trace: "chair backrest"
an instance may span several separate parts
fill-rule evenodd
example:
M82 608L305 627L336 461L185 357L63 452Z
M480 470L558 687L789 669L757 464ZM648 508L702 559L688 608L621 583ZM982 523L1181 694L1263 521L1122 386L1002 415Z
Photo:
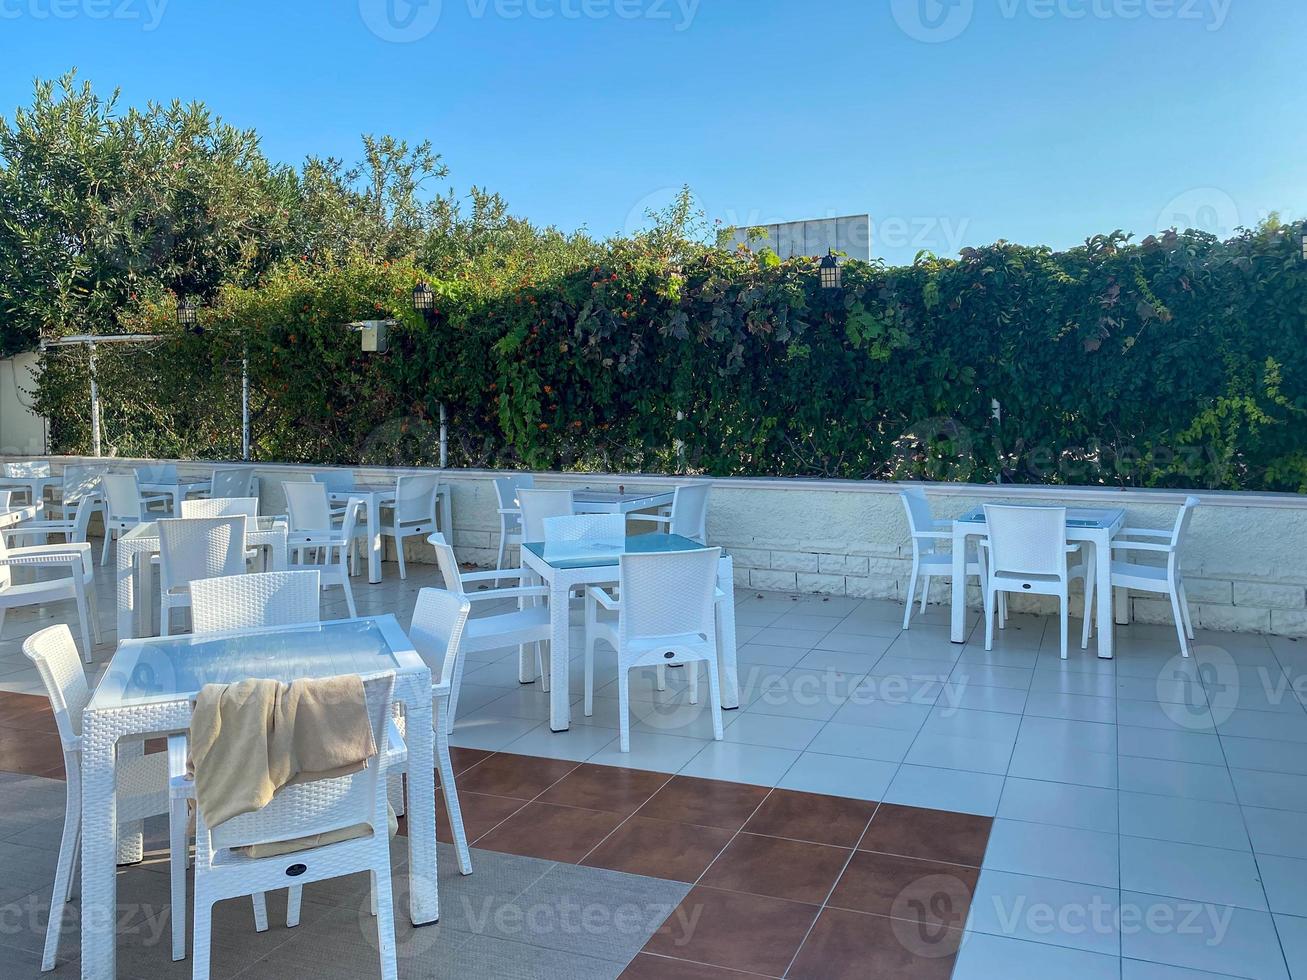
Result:
M143 504L140 492L138 476L136 472L109 472L102 475L99 482L104 494L107 519L111 521L141 521L143 517Z
M715 600L720 548L705 548L691 551L643 554L623 554L619 560L620 607L618 633L623 642L636 638L670 637L697 634L711 642L715 640Z
M626 517L621 514L583 514L546 518L543 521L544 542L572 541L622 541L626 533Z
M364 511L365 505L363 500L352 496L346 503L341 526L340 537L346 543L351 542L355 536L361 515ZM347 565L349 551L348 547L341 547L339 551L339 559Z
M316 472L312 475L312 480L323 485L329 492L340 492L347 491L353 488L355 483L355 478L352 470L327 470Z
M177 483L179 479L176 463L162 463L158 464L144 464L134 467L140 483L169 484Z
M222 497L215 496L206 498L194 498L180 501L180 517L185 518L220 517L243 515L252 523L257 516L259 498L249 497Z
M327 833L364 824L372 825L374 834L387 834L386 783L383 762L393 702L394 672L386 672L362 677L368 715L378 751L361 771L342 777L290 784L280 789L263 809L233 817L216 828L207 828L201 811L197 819L197 860L211 860L215 850L277 842Z
M997 572L1033 575L1050 575L1065 577L1067 573L1066 507L1052 507L985 504L984 508L990 553L990 567Z
M518 489L517 497L520 504L524 542L540 542L544 540L544 531L543 522L546 517L569 516L574 513L572 490L548 490L529 488Z
M158 522L160 549L160 579L164 588L173 589L187 585L196 580L244 573L246 565L246 517L242 515L224 517L176 519L163 519Z
M11 506L12 490L0 490L0 510L8 510Z
M674 492L669 533L680 535L702 543L706 543L706 525L707 507L711 484L706 482L699 482L675 487Z
M401 524L424 522L434 525L439 484L439 478L433 475L420 474L397 477L395 513L396 521Z
M210 493L212 497L251 497L256 468L249 466L232 466L230 467L215 467L212 474Z
M66 506L76 503L84 496L100 494L100 481L107 468L102 465L72 464L64 467L63 473L62 502Z
M453 549L442 533L437 532L428 536L427 540L434 547L436 554L437 564L442 576L446 590L453 593L461 594L465 592L461 579L461 575Z
M900 497L905 509L913 550L918 555L933 553L936 549L934 541L927 539L917 539L915 533L934 530L934 517L924 492L914 489L900 491Z
M73 519L73 529L70 541L80 543L84 543L88 541L90 518L99 505L99 499L94 495L83 495L77 500L77 504Z
M315 480L311 482L295 482L287 481L282 484L286 500L290 531L322 531L332 529L332 523L326 485Z
M1177 515L1172 534L1172 549L1168 557L1168 564L1173 572L1178 568L1179 558L1179 549L1182 539L1186 536L1193 514L1194 509L1201 503L1198 497L1188 496L1182 505Z
M30 635L23 643L23 652L36 666L48 694L67 763L69 753L77 753L82 727L82 713L90 699L91 693L72 633L66 624L61 623L40 630Z
M509 476L496 478L494 482L499 508L515 508L519 506L518 491L522 489L532 489L535 485L534 475L529 473L523 473Z
M232 630L320 622L320 573L316 570L287 571L240 574L196 580L191 583L192 615L192 630L195 634Z
M12 478L39 477L47 477L51 475L51 465L49 461L43 460L28 460L24 461L4 462L4 476Z
M460 591L447 591L428 587L419 590L408 635L415 649L431 669L434 683L458 677L457 662L461 654L461 641L471 607L469 599Z

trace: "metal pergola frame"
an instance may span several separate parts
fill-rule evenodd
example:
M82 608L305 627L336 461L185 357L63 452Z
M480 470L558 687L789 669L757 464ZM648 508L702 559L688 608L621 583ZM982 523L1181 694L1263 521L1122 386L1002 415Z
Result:
M82 346L87 350L90 382L90 390L92 421L92 454L96 457L102 456L101 428L101 417L96 362L96 350L99 345L130 344L144 344L162 340L164 336L148 334L101 335L80 334L56 338L42 339L39 346L42 351L53 348Z

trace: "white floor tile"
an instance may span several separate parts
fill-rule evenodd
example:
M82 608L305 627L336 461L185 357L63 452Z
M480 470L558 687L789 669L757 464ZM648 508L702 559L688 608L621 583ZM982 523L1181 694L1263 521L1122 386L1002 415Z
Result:
M1135 891L1151 888L1151 893L1178 899L1266 911L1266 899L1258 874L1257 862L1250 852L1123 836L1121 840L1121 877L1123 889Z
M989 774L909 765L905 764L899 769L884 797L884 801L904 805L990 816L996 813L1003 783L1003 777Z
M1123 929L1122 953L1127 958L1260 980L1288 980L1273 921L1269 913L1179 900L1145 893L1122 892L1123 915L1128 915L1134 924Z
M824 725L807 747L807 751L824 754L896 763L901 762L915 739L915 732L861 725L848 725L832 721Z
M967 930L991 935L1083 950L1116 957L1121 952L1121 938L1117 915L1120 897L1116 889L1051 879L984 870L979 879L970 908Z
M709 743L679 770L684 775L768 786L774 786L801 755L798 751L723 741Z
M1224 765L1227 759L1222 749L1223 739L1214 734L1181 732L1122 725L1117 725L1118 755L1131 756L1213 765Z
M782 788L805 792L880 801L885 799L886 790L899 766L876 760L830 756L811 751L803 752L777 784Z
M993 936L978 932L966 934L952 976L953 980L1049 980L1053 978L1074 978L1078 980L1120 980L1119 963L1116 957L1064 947Z
M998 818L994 821L983 865L987 869L1115 888L1119 886L1118 838L1116 834Z
M1013 747L1011 742L990 742L970 738L921 732L917 737L904 761L910 764L1004 775L1007 770Z
M1119 757L1120 790L1177 796L1193 799L1232 803L1236 802L1233 785L1225 767L1131 757Z
M1118 829L1118 793L1114 790L1010 777L1006 780L998 811L999 817L1031 822L1045 823L1115 834Z
M734 712L735 719L725 730L726 741L802 751L807 748L813 739L825 726L819 721L762 714L751 714L746 710Z
M1115 755L1093 752L1054 743L1027 742L1023 744L1019 739L1008 770L1010 776L1113 789L1117 787L1117 759Z
M1239 802L1244 805L1307 812L1307 776L1236 769L1230 769L1230 776L1234 783Z
M1307 918L1300 918L1283 915L1274 915L1274 920L1291 975L1296 980L1307 977Z
M1307 917L1307 860L1279 856L1259 855L1257 861L1268 903L1272 912L1300 917Z
M702 750L705 744L702 740L686 738L670 735L632 731L629 752L620 752L620 741L617 736L589 759L590 763L673 773L677 772Z
M1146 793L1125 792L1123 788L1119 798L1120 832L1129 836L1240 850L1250 849L1243 813L1238 805Z
M1302 814L1294 811L1266 809L1244 805L1241 809L1255 853L1307 859L1307 835L1304 831L1304 825L1307 821Z

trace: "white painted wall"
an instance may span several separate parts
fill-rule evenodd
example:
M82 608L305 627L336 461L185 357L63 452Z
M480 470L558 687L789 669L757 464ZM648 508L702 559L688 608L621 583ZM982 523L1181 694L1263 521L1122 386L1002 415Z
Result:
M776 479L713 479L708 526L709 542L725 547L735 558L738 584L759 589L903 599L908 584L911 550L897 483ZM1219 630L1268 632L1307 637L1307 495L1195 492L1204 504L1195 513L1181 559L1196 626ZM1187 492L951 484L916 484L926 489L938 517L956 516L984 502L1018 501L1125 508L1130 527L1170 527ZM491 471L451 470L443 473L453 490L454 543L460 560L493 565L498 544L499 519ZM685 479L631 475L538 473L539 486L646 489L674 486ZM283 480L306 480L317 467L258 464L263 513L284 513ZM1140 595L1132 598L1132 614L1142 622L1171 623L1168 601ZM365 482L392 480L399 469L357 468L353 471ZM433 559L427 543L410 540L407 553L416 561ZM932 602L947 602L947 584L939 581L932 589ZM210 464L180 463L182 471L208 475ZM1041 599L1017 597L1036 607Z
M45 420L30 409L35 384L34 377L39 365L39 358L34 352L0 360L0 453L22 455L39 454L45 450Z

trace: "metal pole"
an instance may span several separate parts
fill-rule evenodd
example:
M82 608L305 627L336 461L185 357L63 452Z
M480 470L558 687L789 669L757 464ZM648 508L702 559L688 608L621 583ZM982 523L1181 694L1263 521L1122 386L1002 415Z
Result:
M248 461L250 457L250 431L249 396L248 352L243 353L242 364L242 459Z
M88 341L87 345L90 387L92 426L92 455L98 457L102 456L99 394L96 363L96 348L94 343Z
M448 432L447 421L447 415L445 403L441 402L439 406L439 464L442 469L447 467Z

